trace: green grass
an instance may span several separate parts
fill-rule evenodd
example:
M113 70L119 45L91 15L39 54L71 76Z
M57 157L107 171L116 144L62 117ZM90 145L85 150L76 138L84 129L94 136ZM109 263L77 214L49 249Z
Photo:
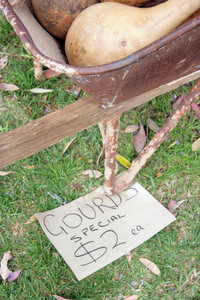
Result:
M15 282L4 282L0 278L0 299L53 299L53 294L72 299L96 299L103 300L120 299L120 295L127 296L138 294L140 299L200 299L199 267L200 263L199 253L200 229L199 231L200 213L199 203L200 197L200 151L192 152L191 148L192 142L200 136L199 120L191 109L179 123L137 176L137 180L166 207L171 199L176 201L185 200L179 209L176 222L172 224L136 249L132 250L132 260L130 265L124 256L83 280L78 282L73 274L44 234L38 222L26 225L26 221L35 213L52 209L60 205L59 201L50 196L56 194L64 201L69 202L92 191L96 187L103 185L103 178L93 180L80 174L82 170L89 169L96 169L96 162L102 146L100 133L97 125L77 134L77 138L62 157L62 151L66 144L72 138L67 138L59 143L40 152L13 164L3 170L16 172L4 177L0 177L0 249L1 257L5 251L11 250L13 257L8 263L11 270L21 269L21 274ZM6 83L17 84L21 90L14 92L0 92L1 105L8 110L1 112L0 120L0 129L2 133L6 132L50 113L46 108L50 110L59 109L76 100L68 87L73 84L65 76L49 79L40 84L33 76L33 60L31 56L24 48L16 35L6 36L14 31L0 13L0 57L9 54L8 64L0 73L0 79ZM133 143L133 135L122 132L127 125L143 123L146 127L146 120L149 115L160 126L172 110L173 95L188 91L192 86L183 86L176 90L161 96L135 109L123 114L121 120L118 153L132 161L137 155ZM139 262L138 257L145 257L157 264L161 271L161 276L154 275ZM34 95L27 90L36 87L54 89L52 93ZM103 161L97 169L104 172ZM148 141L153 136L153 132L149 130ZM125 168L119 164L119 173ZM156 176L159 172L163 173L161 177ZM197 274L194 279L191 274Z

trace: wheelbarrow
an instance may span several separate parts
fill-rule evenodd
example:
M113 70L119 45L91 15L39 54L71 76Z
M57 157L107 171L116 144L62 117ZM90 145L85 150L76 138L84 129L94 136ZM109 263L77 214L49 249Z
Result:
M65 74L84 91L90 95L86 98L80 99L64 108L4 134L0 135L0 168L5 167L21 159L31 155L93 125L99 124L102 133L105 150L105 189L109 194L118 193L130 185L136 175L189 108L193 101L197 99L200 93L200 82L199 80L174 112L169 117L147 146L142 150L136 159L132 162L131 167L116 178L116 161L119 121L119 114L138 106L160 95L170 91L188 82L200 78L200 17L198 16L186 22L168 34L140 50L121 60L108 64L92 67L76 67L69 65L63 51L62 45L41 26L34 15L30 0L19 2L16 6L11 6L8 0L0 0L1 8L5 15L24 45L33 56L35 77L40 81L52 74ZM50 69L43 71L43 66Z

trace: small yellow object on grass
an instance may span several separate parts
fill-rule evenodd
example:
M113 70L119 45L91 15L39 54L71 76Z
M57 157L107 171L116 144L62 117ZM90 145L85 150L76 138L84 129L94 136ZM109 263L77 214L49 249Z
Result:
M131 164L127 159L122 156L118 154L117 157L117 161L121 163L124 167L128 168L132 165Z

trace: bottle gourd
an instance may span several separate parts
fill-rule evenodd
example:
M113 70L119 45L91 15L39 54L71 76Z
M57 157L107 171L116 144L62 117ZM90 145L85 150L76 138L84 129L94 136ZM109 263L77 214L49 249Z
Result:
M67 34L65 42L65 49L68 61L71 65L83 67L100 65L110 63L122 59L167 34L178 26L193 13L200 8L200 0L168 0L168 1L153 7L145 8L134 7L115 2L106 2L93 5L81 12L72 24Z
M79 13L88 7L98 2L98 0L31 0L33 9L36 16L39 21L48 32L57 38L64 39L68 30L72 23Z

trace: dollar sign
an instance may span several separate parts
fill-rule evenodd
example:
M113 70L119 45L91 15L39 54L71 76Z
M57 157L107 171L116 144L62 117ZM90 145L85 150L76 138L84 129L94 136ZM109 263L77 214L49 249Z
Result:
M86 249L86 245L93 243L95 241L89 241L85 243L80 243L80 247L75 251L74 256L77 257L84 257L89 258L91 259L87 262L81 265L81 266L85 266L87 265L95 262L96 263L98 259L100 259L107 251L107 247L101 247L95 248L91 250L88 250L88 245Z

